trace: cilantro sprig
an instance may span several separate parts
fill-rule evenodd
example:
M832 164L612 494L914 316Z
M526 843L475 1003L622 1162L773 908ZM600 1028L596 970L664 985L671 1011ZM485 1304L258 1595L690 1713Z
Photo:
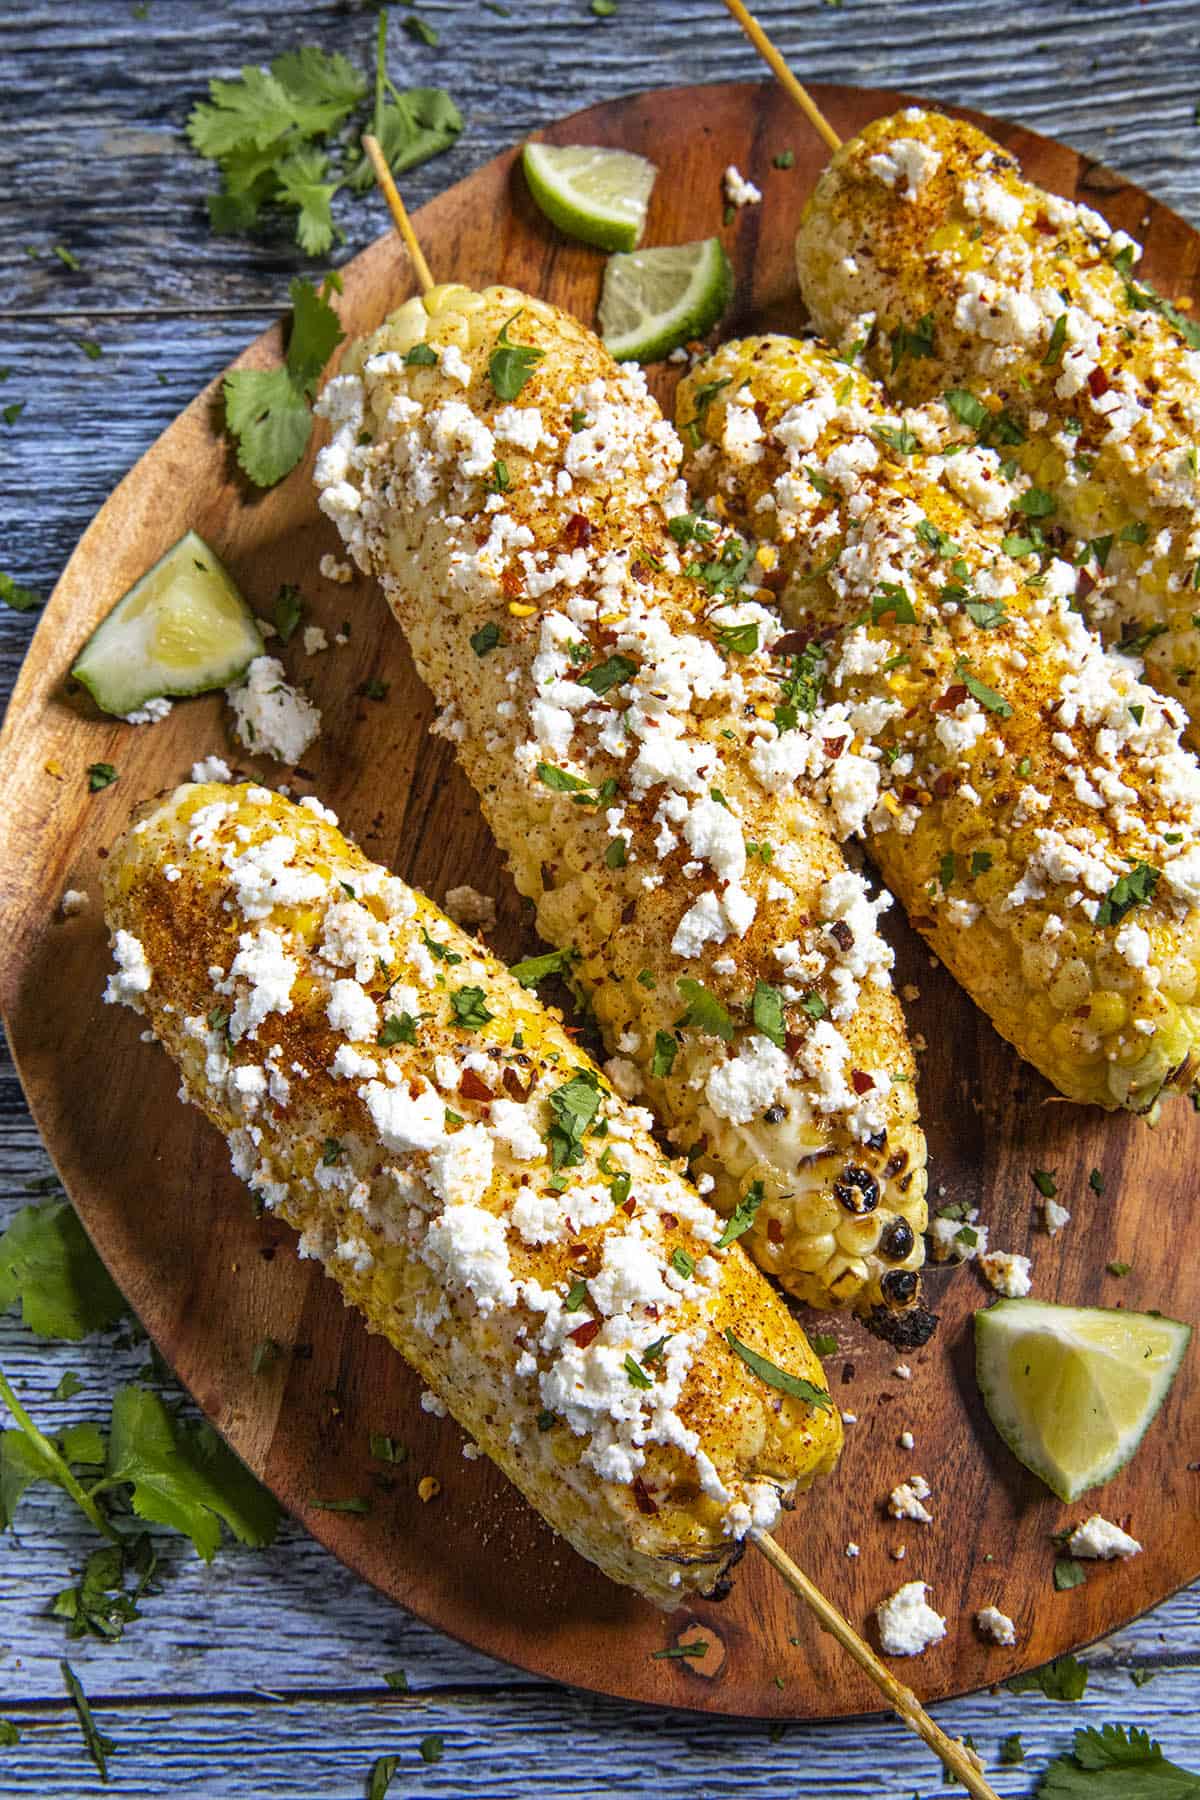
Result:
M344 57L310 45L277 56L267 69L247 65L236 80L210 80L208 98L194 106L185 127L194 151L217 165L222 185L208 202L212 228L223 234L243 233L258 225L266 208L293 214L296 240L308 255L324 256L342 234L333 219L332 202L343 186L359 193L371 187L372 169L358 142L368 125L394 173L400 173L450 148L463 128L462 116L448 93L439 88L397 89L386 72L387 13L383 10L378 21L373 109L369 114L360 110L368 92L368 77Z
M265 489L276 485L297 465L305 453L312 427L312 399L321 373L334 349L345 337L328 295L334 289L341 291L340 277L329 275L319 290L299 276L289 287L293 313L284 364L267 369L235 369L224 379L225 424L236 443L238 463L253 485Z

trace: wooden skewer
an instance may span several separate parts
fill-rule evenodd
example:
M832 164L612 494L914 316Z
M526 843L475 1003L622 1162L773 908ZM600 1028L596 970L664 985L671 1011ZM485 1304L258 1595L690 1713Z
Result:
M959 1741L949 1738L924 1710L914 1693L891 1673L863 1638L767 1532L752 1531L752 1541L789 1588L805 1602L823 1629L831 1634L882 1693L898 1717L922 1738L975 1800L998 1800L994 1790L987 1782L973 1753Z
M964 1746L948 1737L925 1712L913 1692L896 1679L849 1623L768 1533L756 1531L751 1534L756 1546L792 1591L806 1603L822 1627L836 1639L877 1686L897 1715L929 1745L976 1800L999 1800ZM425 293L435 285L410 220L377 141L367 134L362 140L394 220L408 249Z
M761 26L740 0L724 0L728 10L826 144L833 151L839 149L842 142L808 92L792 73L784 59Z
M363 134L362 145L372 164L378 183L387 203L394 222L407 248L423 292L428 293L436 284L378 141L372 134Z

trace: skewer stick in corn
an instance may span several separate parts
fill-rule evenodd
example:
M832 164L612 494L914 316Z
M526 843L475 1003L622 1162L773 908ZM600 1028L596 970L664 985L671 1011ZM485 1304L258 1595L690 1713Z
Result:
M950 1772L976 1800L997 1800L996 1793L982 1774L978 1756L960 1741L949 1738L925 1711L914 1693L883 1664L872 1649L768 1532L756 1530L751 1533L751 1540L784 1582L809 1608L822 1628L832 1635L882 1693L897 1716L932 1749Z
M612 1092L551 1013L478 943L343 837L332 815L312 798L297 804L256 785L187 784L143 808L105 864L105 909L117 965L104 998L137 1010L180 1067L185 1093L228 1139L235 1170L292 1227L368 1323L391 1342L550 1524L608 1575L669 1610L690 1594L719 1591L747 1536L979 1800L992 1794L912 1697L765 1532L781 1507L835 1461L842 1430L803 1330L649 1134L650 1117Z
M429 292L436 284L378 140L372 134L364 134L362 140L363 147L372 165L377 180L395 224L410 255L423 292Z
M740 540L694 528L677 472L683 449L634 368L618 369L595 336L561 312L514 290L440 286L400 308L367 342L351 348L320 404L336 429L316 468L322 503L361 566L377 575L491 826L562 968L590 1002L612 1054L611 1075L628 1095L647 1093L719 1209L734 1216L751 1254L801 1298L873 1312L889 1330L928 1333L931 1316L915 1307L925 1214L924 1142L916 1122L913 1061L889 977L891 953L876 929L880 903L845 864L825 817L826 793L853 813L866 765L847 753L822 787L775 776L775 711L789 703L766 643L778 620L745 590L758 565Z
M785 60L758 21L740 0L724 0L727 8L783 86L830 149L834 151L839 149L842 141L827 120L805 88L794 75Z

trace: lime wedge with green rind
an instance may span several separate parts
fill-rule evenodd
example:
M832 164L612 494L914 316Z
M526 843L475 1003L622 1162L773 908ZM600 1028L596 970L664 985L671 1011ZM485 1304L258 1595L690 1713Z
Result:
M1065 1502L1110 1480L1132 1457L1167 1394L1187 1348L1192 1327L1159 1315L1089 1307L1072 1307L1027 1299L1005 1299L975 1315L976 1375L990 1419L1017 1459Z
M634 251L644 228L650 193L658 171L654 164L641 156L620 150L590 146L557 146L531 141L524 146L522 160L526 180L536 205L565 235L610 251Z
M734 276L729 260L718 238L680 245L653 248L608 258L599 309L599 323L605 344L616 360L656 361L691 339L703 337L721 319L734 293Z
M187 531L116 604L90 638L70 671L106 713L125 716L157 697L184 697L224 687L236 681L264 648L253 613L214 551L195 531Z

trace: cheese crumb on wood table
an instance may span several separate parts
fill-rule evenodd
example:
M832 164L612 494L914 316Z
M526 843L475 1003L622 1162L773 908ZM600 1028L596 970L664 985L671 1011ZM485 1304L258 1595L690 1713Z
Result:
M1031 1292L1031 1259L1019 1254L1002 1251L989 1251L979 1256L979 1265L983 1274L994 1290L1008 1298L1024 1297Z
M282 666L276 658L261 656L251 663L244 684L227 690L227 696L235 715L235 728L239 741L250 752L271 757L286 764L295 764L318 736L321 724L321 713L303 693L287 684Z
M930 1495L932 1491L924 1476L917 1474L893 1489L888 1499L887 1510L893 1518L911 1520L928 1524L932 1523L932 1516L923 1503Z
M495 899L481 892L468 884L463 884L450 889L445 896L444 910L458 924L469 930L481 929L490 930L496 925L497 907Z
M60 910L63 917L68 918L76 916L84 911L89 906L89 899L87 893L80 890L69 888L63 893L60 903Z
M754 183L743 177L735 165L729 165L723 173L723 192L727 204L738 209L748 205L759 204L762 199L762 192Z

